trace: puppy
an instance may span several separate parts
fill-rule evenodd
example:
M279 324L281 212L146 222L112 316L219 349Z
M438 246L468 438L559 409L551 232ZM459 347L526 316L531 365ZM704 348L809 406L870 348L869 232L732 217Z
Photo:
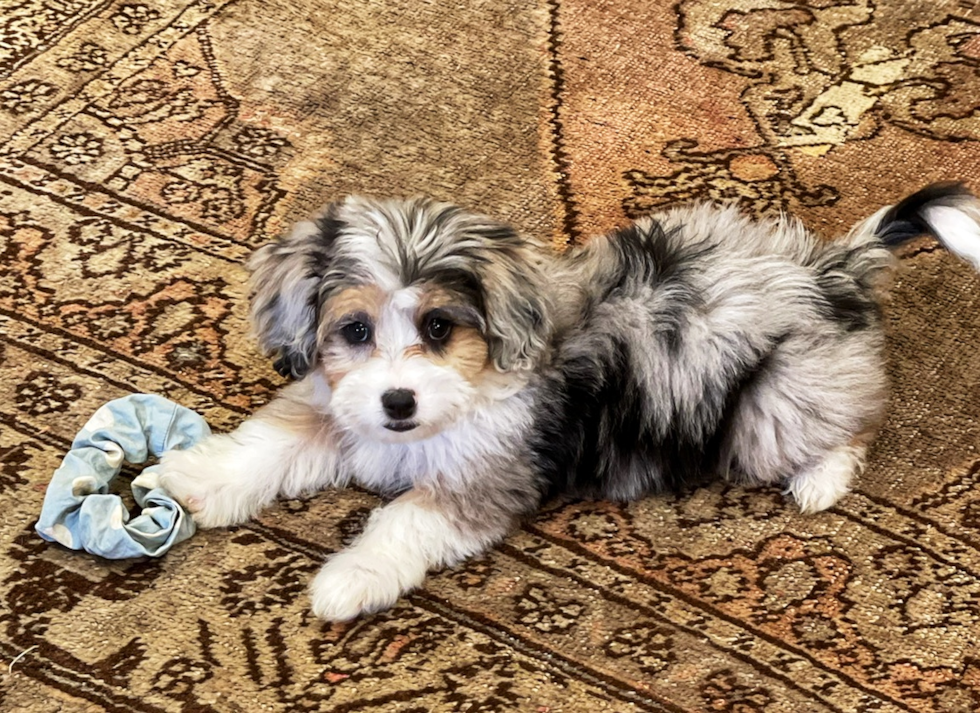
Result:
M822 242L791 218L753 222L733 208L702 205L672 209L561 254L552 254L499 222L442 203L352 198L331 205L282 240L259 249L253 259L251 316L260 345L295 382L236 430L163 457L163 483L205 528L241 523L275 500L354 482L395 499L375 511L355 543L329 558L311 586L312 610L326 620L344 620L392 606L400 595L421 584L428 570L455 564L494 545L545 499L559 494L628 500L663 491L679 491L713 476L784 487L805 513L824 511L846 493L882 415L886 398L880 296L895 263L891 250L926 231L975 265L980 257L980 202L959 184L936 184L878 212L837 242Z

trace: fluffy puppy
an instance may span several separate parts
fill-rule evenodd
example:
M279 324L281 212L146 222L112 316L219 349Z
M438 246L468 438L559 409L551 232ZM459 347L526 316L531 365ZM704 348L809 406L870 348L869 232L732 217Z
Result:
M235 431L163 457L163 484L190 509L201 527L225 526L247 520L279 496L291 497L352 482L396 498L374 512L354 544L330 557L311 585L312 610L327 620L343 620L390 606L433 568L453 565L492 546L551 495L629 500L723 476L752 483L781 483L806 513L827 509L846 493L881 416L886 396L879 296L895 261L890 250L926 231L975 263L980 253L980 203L959 184L937 184L880 211L837 242L822 242L792 219L753 222L731 207L700 205L669 210L559 255L528 242L504 224L438 202L347 198L254 255L251 314L259 342L281 373L297 380Z

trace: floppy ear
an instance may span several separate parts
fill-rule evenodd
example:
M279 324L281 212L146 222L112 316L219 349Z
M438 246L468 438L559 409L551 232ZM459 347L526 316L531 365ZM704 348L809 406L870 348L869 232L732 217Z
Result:
M550 310L537 265L538 256L533 247L528 244L509 226L499 225L482 225L475 229L486 247L486 259L476 259L475 271L480 288L486 322L484 331L492 361L499 371L526 370L534 368L547 349L551 330Z
M331 204L315 218L298 223L287 236L256 251L249 261L252 329L264 354L276 357L274 367L283 377L303 378L316 362L317 350L316 342L321 284L330 262L333 244L341 226L334 217L335 207Z

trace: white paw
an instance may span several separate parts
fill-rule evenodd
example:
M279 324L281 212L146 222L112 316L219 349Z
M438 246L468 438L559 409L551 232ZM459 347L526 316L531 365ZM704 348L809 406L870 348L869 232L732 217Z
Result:
M161 459L160 486L190 512L197 526L204 528L223 527L241 523L251 516L251 512L243 511L241 500L227 484L227 479L221 476L220 467L192 449L184 451L171 451L164 454Z
M786 493L792 495L804 514L813 514L830 508L849 491L851 481L854 475L863 468L865 449L857 447L842 447L830 452L817 466L793 476L788 482Z
M795 499L802 513L807 514L814 514L830 508L844 495L848 492L847 487L839 488L832 485L816 483L806 478L805 483L795 479L786 492Z
M394 605L400 596L421 584L424 577L424 569L420 572L412 572L405 561L400 563L382 556L373 556L353 550L347 550L332 556L313 580L310 589L313 612L317 617L330 621L346 621L362 615L387 609Z

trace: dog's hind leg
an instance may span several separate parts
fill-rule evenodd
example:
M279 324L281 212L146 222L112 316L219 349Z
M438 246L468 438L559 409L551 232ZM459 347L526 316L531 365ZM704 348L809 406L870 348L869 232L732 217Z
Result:
M804 512L818 512L831 506L848 491L853 477L862 470L866 450L885 405L885 381L877 336L851 333L790 338L781 344L740 395L733 419L731 433L731 449L736 475L750 483L782 484Z
M857 444L838 447L830 451L821 459L813 465L805 468L787 478L785 493L792 496L803 512L810 514L825 510L832 506L849 491L853 477L863 471L865 464L866 446Z

